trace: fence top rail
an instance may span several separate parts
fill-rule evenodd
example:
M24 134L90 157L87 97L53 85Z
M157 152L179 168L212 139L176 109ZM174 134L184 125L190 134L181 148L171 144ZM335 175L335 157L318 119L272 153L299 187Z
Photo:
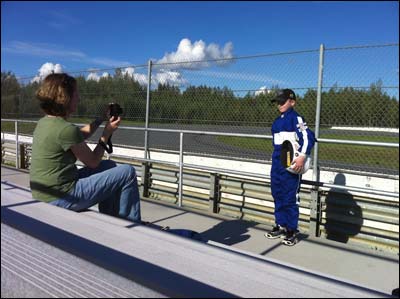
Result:
M388 44L370 45L349 46L342 47L326 48L325 49L326 51L333 50L346 50L355 49L368 48L372 48L389 47L398 47L399 45L399 43L388 43Z

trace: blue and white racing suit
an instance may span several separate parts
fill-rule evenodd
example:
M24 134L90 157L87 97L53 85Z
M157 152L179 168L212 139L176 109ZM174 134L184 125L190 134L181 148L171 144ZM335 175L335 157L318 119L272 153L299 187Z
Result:
M315 137L313 132L309 129L301 116L292 108L280 115L274 122L272 126L273 143L274 149L272 156L271 181L271 189L274 200L275 208L275 223L281 226L285 227L289 230L297 230L299 215L299 204L300 200L299 195L301 176L300 174L294 174L288 171L281 164L281 151L282 143L286 140L290 140L297 141L301 147L298 150L301 155L310 155L311 150L315 143Z

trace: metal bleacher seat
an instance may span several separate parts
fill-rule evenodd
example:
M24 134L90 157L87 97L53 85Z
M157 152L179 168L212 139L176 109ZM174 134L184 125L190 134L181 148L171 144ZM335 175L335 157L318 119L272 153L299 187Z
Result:
M265 297L347 297L351 298L370 297L389 297L388 295L335 278L278 261L221 244L200 242L171 234L146 226L133 224L127 221L90 211L82 213L76 213L49 205L32 199L28 189L2 181L1 201L2 207L2 224L10 227L37 239L66 253L71 254L129 280L133 283L148 289L148 294L175 297ZM44 275L38 267L34 275ZM73 288L64 292L72 292ZM63 271L62 266L58 271Z

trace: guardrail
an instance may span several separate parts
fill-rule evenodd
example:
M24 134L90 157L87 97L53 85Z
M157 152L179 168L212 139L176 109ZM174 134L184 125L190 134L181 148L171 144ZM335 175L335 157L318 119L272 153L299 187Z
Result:
M183 143L185 134L194 134L272 139L270 135L253 135L230 133L148 128L136 127L119 127L130 130L138 130L148 132L170 132L179 133L180 139L179 162L163 161L149 158L149 148L144 146L144 158L113 155L113 159L125 163L131 163L136 167L143 198L144 197L176 204L180 207L190 207L273 225L274 221L273 212L273 200L270 190L270 176L255 173L184 163L184 150ZM392 192L313 181L302 180L306 186L301 189L299 229L312 235L324 237L351 244L387 251L398 251L399 231L399 211L398 192ZM18 122L36 122L31 121L7 119L1 121L15 121L16 135L14 147L2 139L2 163L7 160L14 159L16 167L29 167L29 146L19 142L18 133ZM397 147L400 145L390 143L384 144L379 142L380 146ZM377 142L362 142L363 145L375 146ZM334 142L335 140L322 140L318 142ZM353 144L361 144L355 140ZM319 173L315 176L319 178Z

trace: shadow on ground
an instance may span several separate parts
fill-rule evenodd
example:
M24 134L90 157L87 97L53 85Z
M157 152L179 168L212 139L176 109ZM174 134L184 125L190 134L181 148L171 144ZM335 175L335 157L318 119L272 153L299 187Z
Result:
M248 228L256 226L259 223L255 222L242 220L226 220L228 221L223 221L219 223L211 228L201 233L202 238L205 240L210 240L221 243L227 245L231 245L239 243L248 240L250 237Z

